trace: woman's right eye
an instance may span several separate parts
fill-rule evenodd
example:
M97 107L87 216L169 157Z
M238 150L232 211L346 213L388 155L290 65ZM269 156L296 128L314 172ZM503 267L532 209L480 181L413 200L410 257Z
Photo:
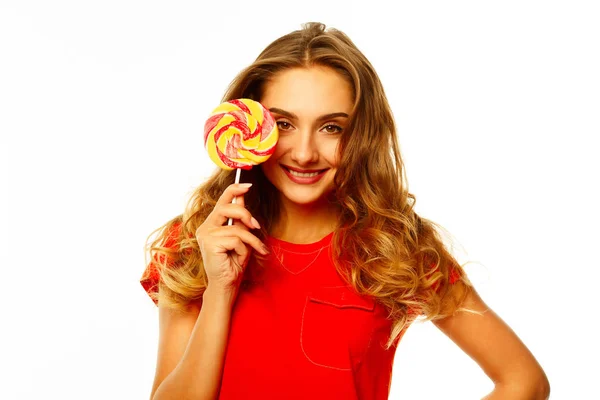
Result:
M288 122L284 121L277 121L277 125L279 129L286 130L287 130L286 128L281 126L281 124L287 124L287 126L291 126L290 125Z

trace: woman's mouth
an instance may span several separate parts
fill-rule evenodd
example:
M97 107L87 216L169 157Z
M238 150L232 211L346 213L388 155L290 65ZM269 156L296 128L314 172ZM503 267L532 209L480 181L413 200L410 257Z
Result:
M309 173L293 171L283 165L282 168L286 174L293 182L301 184L311 184L316 182L320 180L328 169L326 169L314 172L307 172Z

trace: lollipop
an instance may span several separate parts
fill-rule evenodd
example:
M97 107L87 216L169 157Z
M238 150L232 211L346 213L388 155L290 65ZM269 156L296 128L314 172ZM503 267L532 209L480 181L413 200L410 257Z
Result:
M204 144L212 161L219 167L226 170L236 170L235 184L239 183L241 169L250 170L252 166L264 162L271 156L275 149L279 135L276 123L270 112L260 103L250 99L243 98L229 101L221 104L212 111L204 126ZM228 225L232 224L233 219L229 218ZM235 197L233 203L237 202Z

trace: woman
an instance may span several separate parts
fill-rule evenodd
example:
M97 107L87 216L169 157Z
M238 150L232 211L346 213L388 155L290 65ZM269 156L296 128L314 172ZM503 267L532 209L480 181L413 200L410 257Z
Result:
M264 163L242 174L242 184L233 184L235 171L219 170L194 193L184 212L157 230L159 236L149 245L153 257L140 282L159 307L159 351L151 399L387 399L389 392L393 357L399 340L416 317L424 315L477 362L496 385L488 399L546 399L550 386L540 365L511 329L481 300L459 264L445 248L434 223L418 216L414 211L415 197L408 191L392 114L376 71L346 35L316 22L273 41L232 83L222 101L247 97L261 102L275 116L280 136L274 154ZM236 221L231 227L225 224L230 217Z

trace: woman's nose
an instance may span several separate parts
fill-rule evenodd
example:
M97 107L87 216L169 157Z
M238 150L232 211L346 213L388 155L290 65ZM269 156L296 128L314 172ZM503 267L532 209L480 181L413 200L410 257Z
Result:
M291 158L299 165L308 165L317 162L319 157L318 147L315 136L310 132L298 132L292 145Z

